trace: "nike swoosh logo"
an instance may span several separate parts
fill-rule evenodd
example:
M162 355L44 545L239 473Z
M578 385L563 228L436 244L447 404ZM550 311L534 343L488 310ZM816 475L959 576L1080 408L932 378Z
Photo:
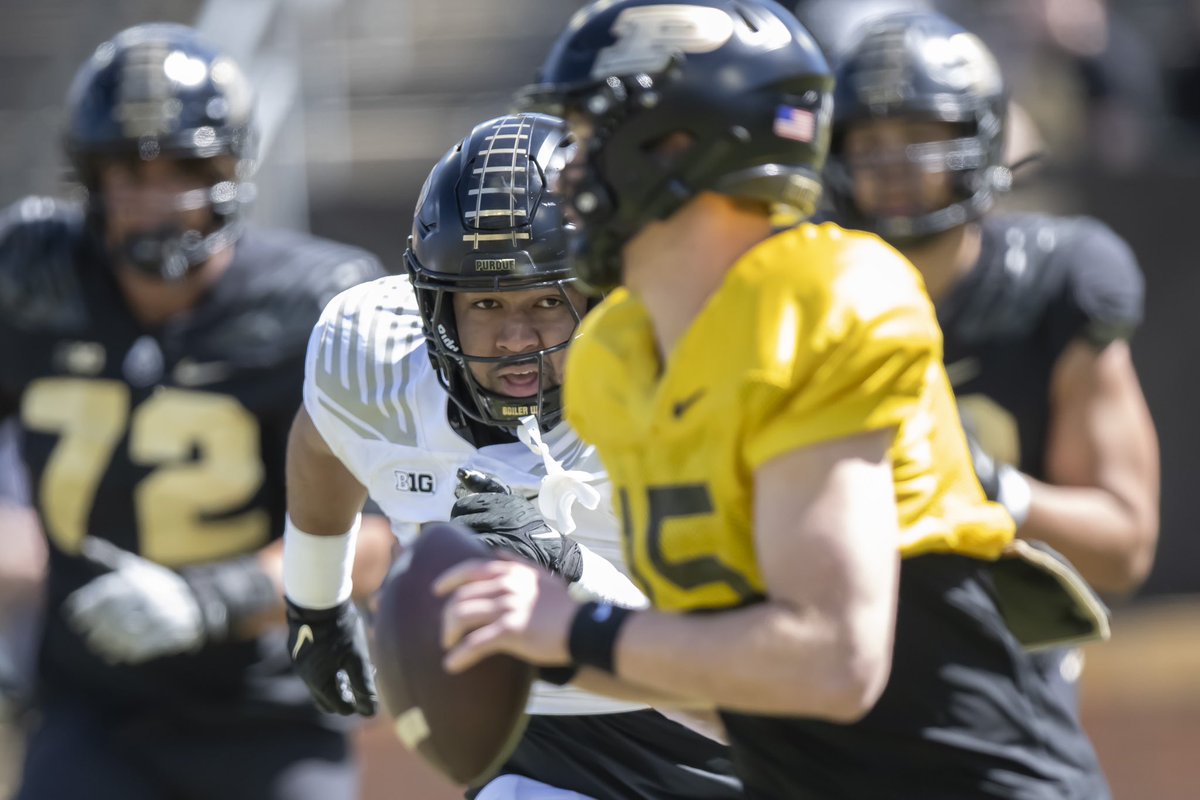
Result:
M69 372L73 374L89 376L97 375L103 370L106 359L106 352L104 346L99 343L91 342L75 341L65 343L56 348L54 358Z
M968 382L982 373L982 366L979 359L975 357L967 357L945 365L946 372L952 387L956 388Z
M702 388L697 390L691 395L673 404L673 415L678 419L693 405L705 395L706 389Z
M173 372L175 382L184 386L195 386L206 385L220 382L231 376L234 370L232 364L225 362L198 362L185 358L178 362Z
M305 624L299 629L296 641L291 654L293 662L297 658L300 651L304 644L314 642L314 637L313 632L309 625Z

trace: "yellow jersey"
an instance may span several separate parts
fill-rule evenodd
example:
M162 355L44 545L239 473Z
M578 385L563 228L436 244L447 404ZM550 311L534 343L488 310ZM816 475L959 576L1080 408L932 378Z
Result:
M941 335L921 278L910 263L875 236L848 231L832 224L806 224L772 236L740 258L665 361L660 360L646 308L624 289L612 293L586 318L568 360L564 401L567 417L580 435L597 447L613 482L617 511L623 522L625 555L633 575L656 607L677 612L733 607L761 598L766 590L755 555L752 507L754 471L775 457L811 445L874 430L893 429L891 452L901 537L895 544L903 557L938 551L994 560L1015 535L1012 521L1001 507L987 501L975 476L942 359Z

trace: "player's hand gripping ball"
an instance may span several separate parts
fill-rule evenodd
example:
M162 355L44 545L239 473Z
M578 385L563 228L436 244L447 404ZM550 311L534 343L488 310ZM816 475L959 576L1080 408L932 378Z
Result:
M470 558L495 559L495 553L474 533L454 523L429 523L403 557L409 561L405 568L395 570L380 592L374 639L374 659L378 689L401 741L458 785L478 785L490 778L509 755L524 731L527 719L524 709L535 674L534 667L508 655L493 655L460 674L450 675L441 666L445 653L440 640L445 598L436 597L431 589L438 576L454 565Z

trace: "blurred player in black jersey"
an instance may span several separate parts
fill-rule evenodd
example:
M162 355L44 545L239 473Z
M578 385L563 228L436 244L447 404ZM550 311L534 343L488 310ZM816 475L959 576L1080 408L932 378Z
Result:
M78 72L68 99L67 153L88 196L82 207L41 198L22 199L0 218L0 417L15 416L37 511L49 545L47 612L39 659L40 724L31 736L18 797L25 800L57 798L351 798L357 796L357 770L344 730L315 710L286 653L280 569L286 435L300 401L307 336L329 297L382 271L366 252L295 233L243 230L253 163L250 89L237 65L183 26L156 24L131 28L102 44ZM362 564L384 564L390 536L380 518L363 527ZM379 583L363 574L363 589Z
M1151 569L1158 532L1159 467L1157 438L1131 358L1128 340L1142 319L1143 279L1130 248L1105 225L1091 218L990 212L996 193L1008 187L1012 177L1003 164L1006 98L1002 78L989 52L976 37L939 14L888 15L866 26L839 68L829 186L843 223L875 232L902 251L921 270L943 329L947 372L957 394L978 477L989 497L1005 506L1016 522L1018 538L1044 542L1066 556L1098 591L1118 596L1135 591ZM1054 650L1034 655L1052 703L1042 710L1046 732L1079 764L1095 757L1077 729L1075 686L1081 662L1073 651Z
M1002 164L1005 97L1001 76L981 41L939 14L887 16L870 24L839 70L835 132L829 182L844 223L876 232L899 249L922 271L945 334L945 360L967 427L975 437L977 471L988 496L1004 504L1017 522L1019 537L1046 542L1067 557L1098 591L1121 596L1134 591L1149 573L1158 536L1158 441L1131 358L1128 341L1142 320L1143 278L1130 248L1102 222L1084 217L1054 217L1043 214L988 214L996 192L1009 186L1010 174Z

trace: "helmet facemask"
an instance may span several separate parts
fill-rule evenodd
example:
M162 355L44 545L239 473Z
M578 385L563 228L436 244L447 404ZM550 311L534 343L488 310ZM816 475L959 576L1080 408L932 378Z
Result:
M871 22L856 45L849 50L839 67L834 140L825 180L844 224L871 231L898 245L911 245L981 217L993 204L997 193L1009 189L1012 173L1002 164L1006 102L1003 82L993 57L978 39L943 16L931 12L898 14ZM925 176L936 173L949 175L949 201L930 207L887 213L860 207L854 178L865 170L874 170L876 181L908 181L910 190ZM944 123L955 131L942 139L909 141L903 152L852 153L846 143L851 131L873 120L895 120L910 123Z
M89 221L98 234L103 235L118 262L148 276L167 281L181 280L218 253L234 244L243 232L245 209L254 202L255 184L239 179L237 171L243 164L223 156L210 159L182 158L162 158L198 186L190 189L157 191L141 186L136 162L128 164L117 184L102 182L99 176L114 159L101 157L92 158L86 174L93 176L88 182ZM108 227L129 216L144 222L136 223L116 241L111 240Z
M439 381L462 414L483 425L516 429L524 416L535 415L544 431L558 424L562 417L561 376L549 357L568 348L583 318L566 291L570 278L513 285L496 282L489 285L452 284L428 279L410 265L420 311L426 331L427 346ZM454 310L453 295L464 292L512 292L554 288L574 322L570 335L563 341L527 352L499 356L477 356L466 353L461 341ZM487 368L533 365L539 374L536 394L520 397L494 392L482 385L472 370L472 363Z
M105 239L108 220L119 214L142 216L149 220L144 229L109 243L120 262L144 274L164 280L178 280L234 243L242 231L242 221L254 198L255 140L252 90L239 67L190 28L176 24L154 23L127 29L101 45L76 74L67 101L69 111L64 146L77 178L87 192L89 224ZM167 161L191 179L188 189L147 197L143 186L118 198L104 186L100 175L112 164L124 167L133 185L142 183L144 166Z
M421 192L405 260L416 293L430 357L439 380L462 415L484 425L515 430L524 416L535 415L545 430L562 420L560 380L551 358L568 347L582 316L566 288L576 281L567 268L567 229L559 198L551 189L553 178L572 155L574 144L560 119L532 114L505 117L480 124L459 146L449 151L432 171ZM468 355L453 304L456 293L498 293L541 291L558 298L571 316L562 318L563 341L541 342L539 348L493 356ZM490 371L524 366L538 369L537 390L525 396L511 396L488 389L472 371L472 366Z
M836 156L830 159L826 172L826 180L845 223L877 234L896 245L913 244L981 217L993 205L996 193L1007 189L1011 181L1008 168L992 163L988 141L995 133L980 135L973 126L958 126L962 135L949 138L907 143L903 148L853 154L842 138L835 145ZM914 199L912 207L895 213L862 207L857 180L865 174L870 174L873 184L901 187L909 198L921 198L923 181L930 175L945 175L948 194L946 202L929 205ZM844 137L848 131L838 132Z

